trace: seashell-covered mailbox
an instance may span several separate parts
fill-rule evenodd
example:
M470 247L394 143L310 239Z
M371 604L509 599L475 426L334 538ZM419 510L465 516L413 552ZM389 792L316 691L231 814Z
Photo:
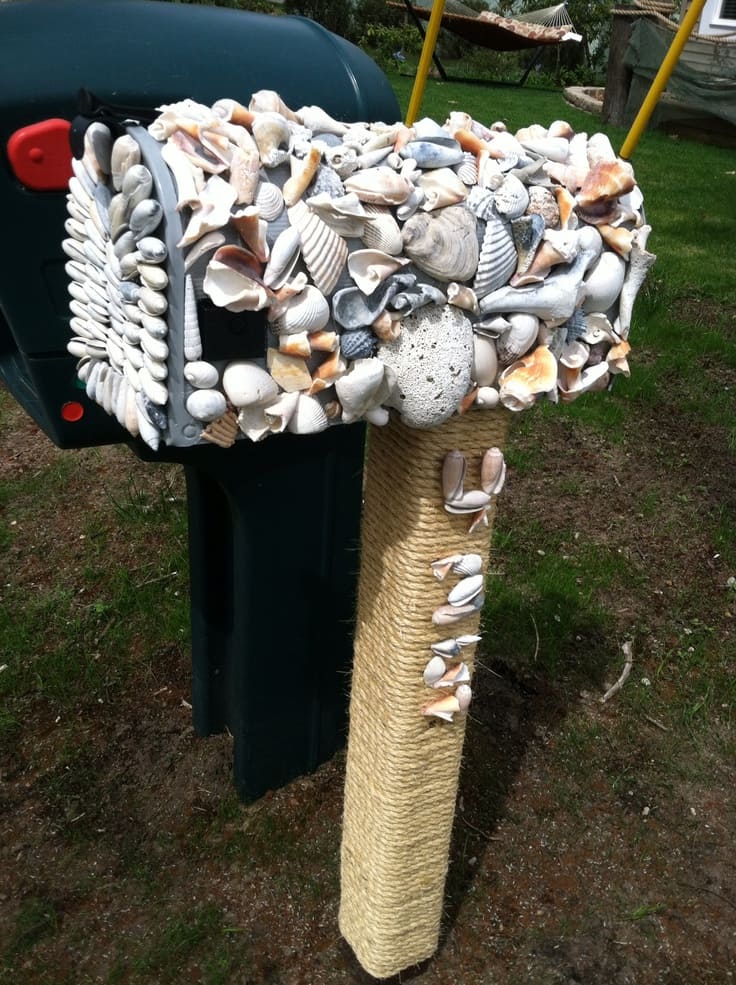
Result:
M165 106L149 128L90 126L70 184L66 251L73 338L68 342L89 395L152 448L210 443L227 450L238 441L259 442L285 431L306 435L361 420L377 426L369 441L351 703L342 856L341 929L367 971L383 978L429 956L436 949L465 718L472 695L473 663L494 509L505 478L503 446L510 413L608 388L618 374L627 374L632 303L655 257L647 249L648 227L632 167L617 156L605 135L576 133L562 120L516 132L453 111L445 122L346 124L312 105L292 110L272 91L260 91L245 105L228 98L207 106L188 100Z

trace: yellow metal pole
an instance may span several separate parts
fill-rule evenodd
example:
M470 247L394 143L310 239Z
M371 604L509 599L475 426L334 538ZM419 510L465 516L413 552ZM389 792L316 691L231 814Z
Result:
M445 5L445 0L435 0L426 33L406 118L406 123L409 127L417 118L423 97L430 64L437 40Z
M629 159L637 144L676 65L682 51L696 23L705 4L705 0L692 0L668 51L663 60L659 70L621 148L620 157Z

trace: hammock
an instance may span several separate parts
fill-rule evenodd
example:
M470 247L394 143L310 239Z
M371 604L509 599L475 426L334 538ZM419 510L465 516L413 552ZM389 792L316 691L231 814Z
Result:
M442 27L469 42L498 51L512 51L561 43L568 40L579 41L581 36L576 34L564 3L556 6L533 11L515 18L506 18L489 11L478 13L460 3L456 2L447 6L442 17ZM432 10L431 0L426 0L427 6L422 6L422 0L404 0L404 6L415 20L429 20ZM400 3L390 2L390 6L401 7Z

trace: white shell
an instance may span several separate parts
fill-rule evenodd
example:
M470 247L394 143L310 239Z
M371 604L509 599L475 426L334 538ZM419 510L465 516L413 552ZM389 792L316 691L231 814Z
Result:
M200 389L191 393L186 401L186 408L193 418L203 421L212 421L222 416L228 407L225 397L220 391L212 389Z
M328 427L329 421L320 402L315 398L303 393L299 393L295 408L288 421L287 428L290 432L298 434L307 434L320 432Z
M289 220L292 226L298 229L302 246L302 255L314 285L327 296L333 291L344 267L348 253L347 243L303 202L298 202L288 209Z
M205 361L190 361L185 364L184 369L184 376L189 383L196 388L201 389L210 389L216 386L219 380L219 373L216 367L210 363Z
M364 295L369 295L389 276L411 261L405 257L397 257L379 249L367 249L363 250L355 250L349 254L347 262L349 273Z
M397 255L401 253L403 246L401 230L396 220L389 209L383 206L367 204L364 207L367 218L360 236L366 247L381 250L392 255Z
M247 361L235 361L228 364L222 375L222 386L230 402L236 407L241 407L269 402L275 399L279 392L278 386L266 370L255 363Z
M448 604L455 606L461 606L469 603L483 590L484 578L483 574L475 574L462 579L448 594Z
M515 270L518 259L509 223L495 216L489 216L485 229L473 285L476 296L481 298L504 285Z
M289 299L283 307L279 316L270 323L271 330L276 334L292 334L304 332L315 332L324 328L328 323L330 316L330 307L322 292L312 285L307 285L304 290Z

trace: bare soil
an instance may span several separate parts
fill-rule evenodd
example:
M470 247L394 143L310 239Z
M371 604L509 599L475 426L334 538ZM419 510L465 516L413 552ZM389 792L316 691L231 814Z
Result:
M467 736L439 950L432 960L399 976L403 982L517 985L727 985L736 970L736 891L733 712L719 679L684 680L705 671L685 659L689 636L707 628L712 651L733 660L734 595L725 587L732 572L714 539L715 517L735 512L736 479L723 428L684 414L663 393L660 408L620 435L598 435L570 418L547 420L542 430L521 423L511 436L511 453L534 464L511 473L499 507L498 534L520 544L527 565L553 542L570 555L615 543L632 576L596 593L609 622L593 620L582 598L563 665L545 665L546 628L537 616L538 650L519 655L498 651L487 625ZM71 720L58 721L48 701L30 696L0 763L0 982L16 985L165 982L332 985L370 982L338 932L339 855L344 755L247 807L236 802L231 781L231 740L226 736L198 739L191 726L189 653L186 640L174 640L151 655L142 639L125 658L133 668L125 685L91 702L81 689ZM11 405L0 436L0 481L26 479L69 455L76 459L61 502L38 501L36 521L11 527L13 540L1 557L3 586L21 586L29 595L73 580L85 550L78 533L92 510L120 532L108 542L110 567L140 566L144 551L156 552L155 530L131 540L104 493L129 481L183 485L173 467L143 466L123 447L66 453L55 449L23 412ZM604 705L599 698L624 666L619 643L633 636L635 666L622 692ZM544 546L523 538L531 517L543 523ZM681 694L689 689L707 702L689 717ZM493 558L496 570L513 578L513 561L499 549ZM522 616L526 633L535 614L532 602Z

